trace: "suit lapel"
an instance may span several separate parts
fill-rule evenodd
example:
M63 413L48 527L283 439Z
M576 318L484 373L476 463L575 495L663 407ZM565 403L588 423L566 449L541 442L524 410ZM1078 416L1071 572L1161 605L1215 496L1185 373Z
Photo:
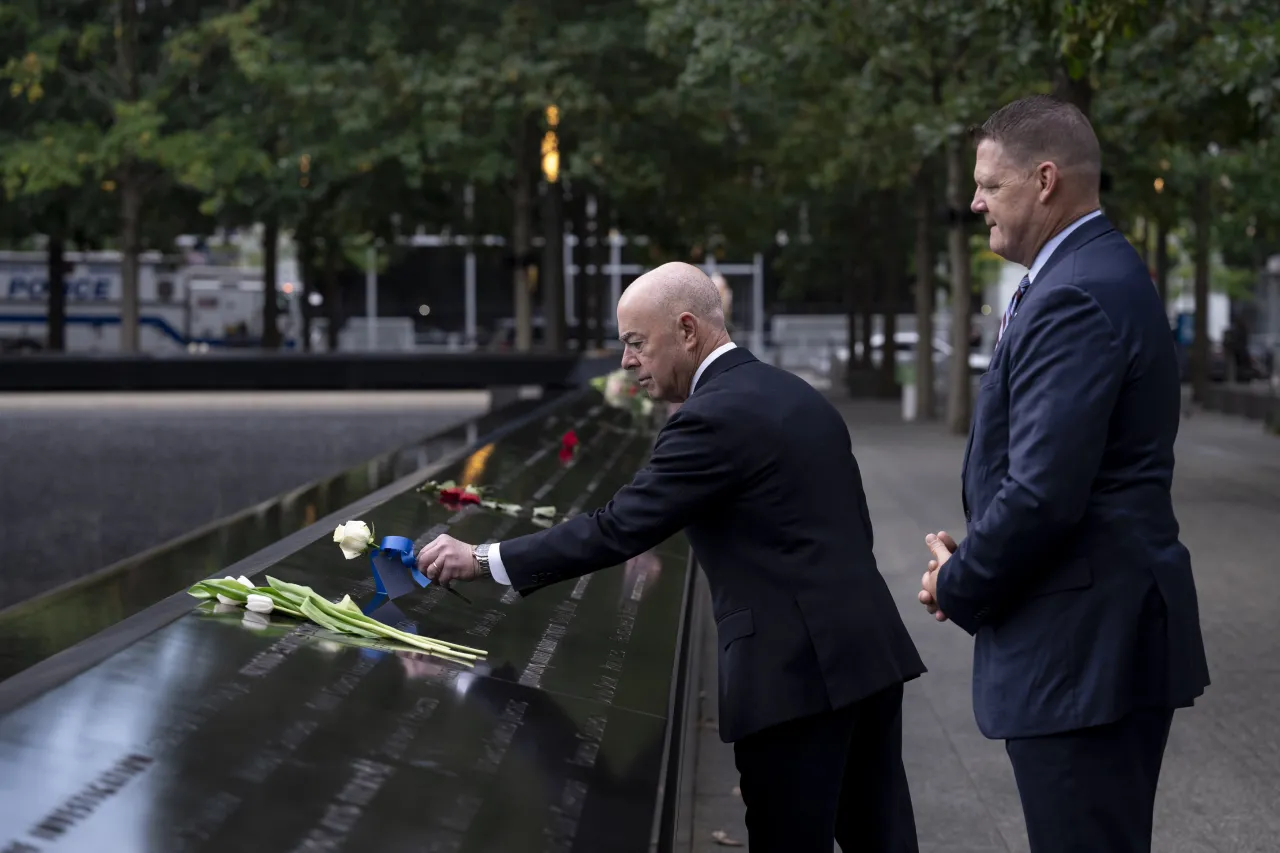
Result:
M743 347L739 346L729 350L718 357L707 366L692 393L698 393L719 375L735 367L757 360L751 352Z
M1114 230L1114 227L1104 215L1097 216L1081 225L1074 231L1055 249L1037 275L1037 281L1043 281L1050 271L1064 259L1081 248L1089 242ZM1034 281L1030 288L1035 289Z
M1055 249L1037 275L1037 281L1043 282L1050 271L1066 258L1093 240L1113 231L1114 227L1104 214L1096 217L1081 225L1074 231ZM970 514L967 498L967 471L975 432L974 427L973 414L971 414L971 422L962 464L961 486L962 490L962 499L967 521ZM1000 351L998 344L993 351L993 361L988 370L996 366L995 358ZM1023 300L1024 301L1035 287L1034 281Z

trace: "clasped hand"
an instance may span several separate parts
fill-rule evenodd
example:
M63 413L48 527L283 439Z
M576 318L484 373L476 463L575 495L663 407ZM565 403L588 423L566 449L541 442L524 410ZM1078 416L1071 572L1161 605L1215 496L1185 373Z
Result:
M939 622L947 621L947 617L939 608L937 601L937 578L940 570L957 548L957 544L951 536L943 530L935 534L931 533L926 536L925 541L934 558L928 562L926 571L922 577L922 589L917 598L934 617Z

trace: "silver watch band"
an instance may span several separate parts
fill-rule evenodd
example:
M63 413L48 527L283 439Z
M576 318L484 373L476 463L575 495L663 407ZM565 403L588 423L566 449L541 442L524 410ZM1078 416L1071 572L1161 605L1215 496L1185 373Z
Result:
M473 554L475 558L481 575L487 577L492 577L492 573L488 557L489 545L487 542L473 547Z

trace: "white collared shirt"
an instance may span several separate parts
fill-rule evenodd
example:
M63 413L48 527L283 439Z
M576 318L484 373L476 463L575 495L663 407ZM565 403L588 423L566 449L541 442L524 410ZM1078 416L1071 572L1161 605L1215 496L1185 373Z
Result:
M504 585L510 585L510 581L500 554L500 543L495 543L490 546L488 554L489 564L493 580ZM691 382L689 394L692 394L705 370L715 360L738 345L731 341L713 350L698 366Z
M1068 225L1055 235L1041 248L1029 270L1028 277L1030 283L1034 283L1037 276L1057 248L1066 240L1068 236L1085 223L1103 214L1099 208L1092 212L1078 218Z
M713 350L701 363L696 370L690 385L690 395L692 394L700 378L710 364L719 357L737 346L734 342L731 341Z

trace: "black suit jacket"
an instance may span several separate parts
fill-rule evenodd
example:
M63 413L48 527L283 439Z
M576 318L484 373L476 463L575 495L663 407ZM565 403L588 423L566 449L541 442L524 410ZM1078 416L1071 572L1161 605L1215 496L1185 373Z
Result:
M982 377L961 482L969 534L938 576L938 604L953 622L976 636L973 691L976 719L983 733L994 738L1036 736L1110 723L1136 708L1186 706L1202 693L1209 680L1189 553L1181 543L1170 494L1180 409L1179 369L1164 309L1141 258L1103 216L1080 225L1053 253L1027 291Z
M684 529L712 590L719 643L720 735L729 742L785 721L849 705L880 690L919 676L925 669L876 564L872 549L872 527L848 428L834 408L802 378L762 363L744 349L735 347L707 366L694 392L658 435L650 461L606 506L549 529L501 543L501 557L512 584L521 594L626 561Z

